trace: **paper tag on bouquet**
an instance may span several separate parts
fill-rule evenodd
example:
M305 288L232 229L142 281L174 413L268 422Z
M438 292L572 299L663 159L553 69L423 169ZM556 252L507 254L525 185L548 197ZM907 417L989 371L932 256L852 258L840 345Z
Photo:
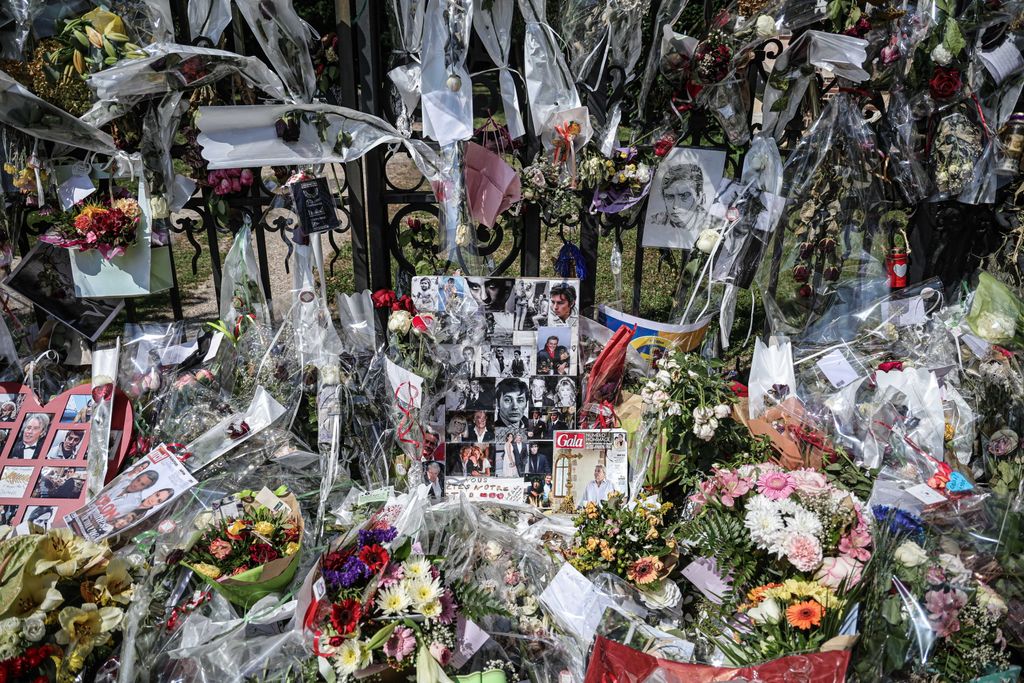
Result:
M926 505L935 505L946 501L946 498L925 483L921 483L906 489L906 493L912 495Z
M269 489L265 487L257 493L255 497L256 502L268 508L272 513L277 514L288 510L287 504Z
M96 191L96 188L88 174L82 175L76 173L58 186L57 193L61 208L66 211L76 204L84 200Z
M859 375L839 349L835 349L817 361L817 365L825 375L828 380L836 388L841 388L857 379Z
M326 595L327 591L325 582L323 577L319 577L314 583L312 587L314 598L316 602L320 602Z
M485 644L490 637L488 633L483 630L470 619L460 619L457 629L457 647L452 656L452 667L460 668L470 661L475 653Z

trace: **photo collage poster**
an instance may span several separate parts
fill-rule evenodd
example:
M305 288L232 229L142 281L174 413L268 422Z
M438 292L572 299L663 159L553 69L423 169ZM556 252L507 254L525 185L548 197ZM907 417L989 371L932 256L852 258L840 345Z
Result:
M563 279L434 276L412 278L412 299L418 311L435 313L437 334L450 369L445 394L431 421L434 434L423 451L434 450L430 460L444 465L426 478L432 483L442 474L445 479L462 480L473 477L476 490L492 479L495 497L504 499L510 479L520 481L524 492L537 485L550 491L551 485L554 432L575 428L579 398L579 280Z
M89 385L83 385L57 396L44 406L40 404L30 389L18 383L0 383L0 525L16 526L32 523L45 529L63 526L62 517L85 503L88 473L88 448L91 419L95 403ZM130 433L130 406L127 400L115 401L110 438L111 463L116 467L123 458L129 444L122 436L126 422Z

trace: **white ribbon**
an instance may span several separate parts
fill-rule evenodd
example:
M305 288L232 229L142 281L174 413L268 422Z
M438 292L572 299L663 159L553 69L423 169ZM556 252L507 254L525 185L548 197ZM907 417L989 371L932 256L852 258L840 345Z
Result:
M519 108L518 95L509 65L509 56L511 44L511 29L514 7L513 0L493 0L490 9L485 9L482 0L473 0L473 25L488 54L499 70L499 88L510 138L515 139L525 135L525 129Z

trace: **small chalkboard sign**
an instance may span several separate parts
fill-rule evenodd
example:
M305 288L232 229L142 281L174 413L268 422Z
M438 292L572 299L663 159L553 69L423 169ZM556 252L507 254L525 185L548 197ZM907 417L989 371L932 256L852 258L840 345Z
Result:
M328 231L340 227L340 221L336 213L334 201L325 178L315 178L310 180L299 181L292 184L292 191L296 212L300 218L302 230L306 234L310 234Z

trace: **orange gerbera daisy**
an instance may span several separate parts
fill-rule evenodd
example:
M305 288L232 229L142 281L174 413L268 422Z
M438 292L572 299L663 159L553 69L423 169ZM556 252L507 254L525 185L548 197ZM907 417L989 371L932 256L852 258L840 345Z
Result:
M647 556L637 560L627 571L627 577L632 581L640 585L644 585L655 581L664 566L660 560L652 556Z
M813 600L809 600L789 606L786 612L787 621L790 625L801 630L808 630L815 626L820 625L822 617L824 613L824 608L817 602Z
M775 583L769 583L752 589L748 592L747 597L749 601L756 604L761 602L763 599L763 593L770 589L779 587L783 584Z

